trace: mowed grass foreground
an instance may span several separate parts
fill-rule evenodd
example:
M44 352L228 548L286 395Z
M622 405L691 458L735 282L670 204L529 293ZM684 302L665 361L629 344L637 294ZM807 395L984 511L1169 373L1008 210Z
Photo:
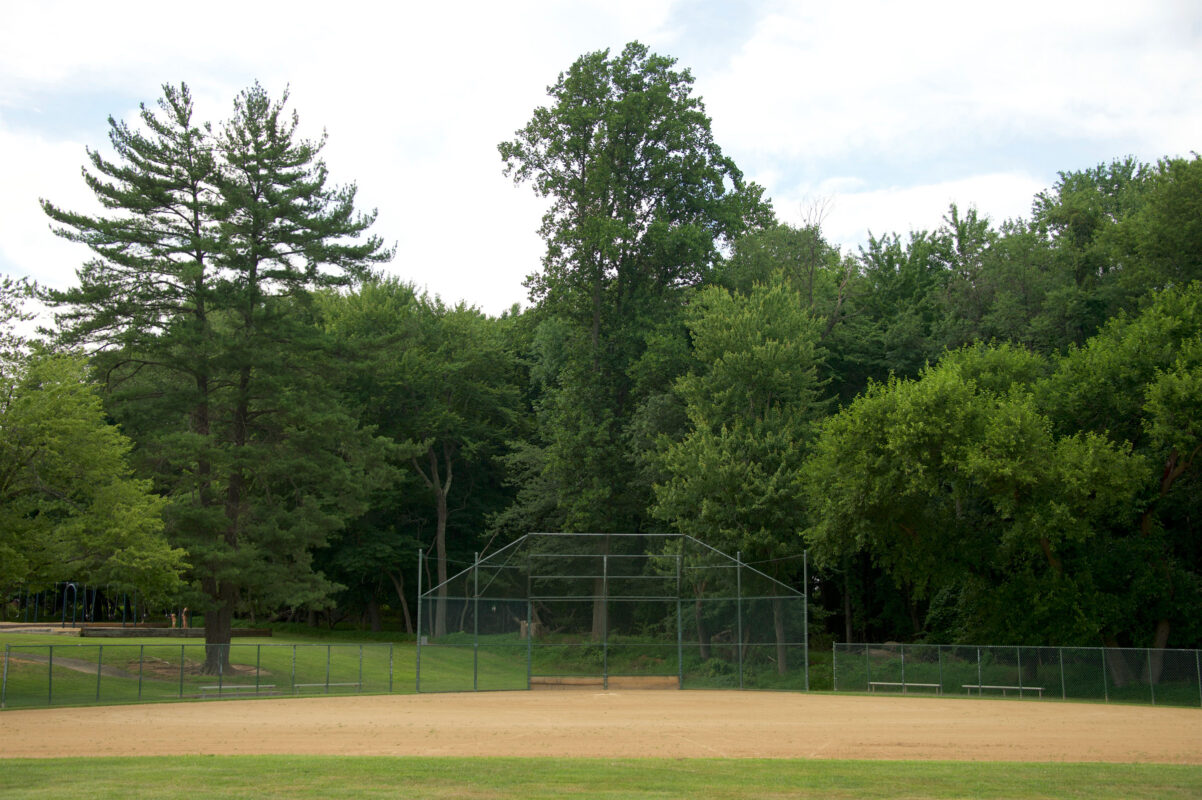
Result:
M175 798L193 800L200 791L206 797L237 798L522 798L657 798L680 797L729 798L1180 798L1202 797L1202 766L1067 764L726 759L556 759L279 756L175 757L0 760L0 798Z

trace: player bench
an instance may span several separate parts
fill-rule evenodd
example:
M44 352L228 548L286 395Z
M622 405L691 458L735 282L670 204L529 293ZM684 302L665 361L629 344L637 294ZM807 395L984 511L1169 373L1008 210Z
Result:
M354 687L358 690L361 690L361 683L357 682L350 682L324 683L299 683L293 685L294 690L294 694L298 694L302 688L323 688L334 687Z
M874 692L879 688L886 690L899 690L903 694L907 694L909 688L935 689L935 694L942 694L942 685L937 683L904 682L869 681L869 691Z
M984 690L993 690L1000 691L1005 697L1008 691L1014 691L1019 692L1020 697L1025 692L1037 692L1041 698L1045 687L1031 686L1003 685L965 684L962 686L970 696L974 688L980 696Z
M247 685L227 684L218 685L200 686L201 696L206 697L211 692L222 694L228 692L237 694L249 691L258 692L262 690L274 690L276 685L270 684Z

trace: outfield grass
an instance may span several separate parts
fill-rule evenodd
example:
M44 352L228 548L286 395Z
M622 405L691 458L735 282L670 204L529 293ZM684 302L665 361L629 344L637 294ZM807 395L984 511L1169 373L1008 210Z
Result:
M132 638L119 640L16 633L0 633L0 647L11 650L4 701L8 708L110 704L168 700L193 700L215 696L218 685L235 696L312 694L329 693L414 693L417 650L412 640L393 644L379 641L380 634L345 633L337 643L320 631L311 636L291 631L285 636L235 639L230 646L230 660L236 670L221 677L200 674L204 643L194 639ZM484 639L476 651L469 635L461 641L446 636L447 643L422 648L422 691L518 690L526 688L528 644L513 637ZM537 675L600 675L603 652L594 642L537 641L530 652ZM611 675L676 674L679 668L676 645L650 644L636 639L612 642L605 663ZM739 688L739 677L735 665L717 658L704 661L693 651L684 651L684 688ZM795 653L789 674L780 677L771 663L749 657L744 670L744 688L794 690L804 687L800 653ZM812 690L830 688L829 653L813 653L810 666Z
M227 798L512 798L526 800L541 798L859 798L1190 798L1202 796L1202 767L1151 765L767 760L562 759L436 758L273 756L191 757L167 758L22 759L0 761L0 798L156 798L192 800L203 785L203 795Z

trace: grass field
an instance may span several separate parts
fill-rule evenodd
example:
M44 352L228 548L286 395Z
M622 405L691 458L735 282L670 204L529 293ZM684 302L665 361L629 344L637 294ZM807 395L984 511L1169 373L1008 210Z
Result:
M236 638L230 646L230 660L236 671L221 677L200 674L204 646L197 640L165 640L161 638L100 639L17 633L0 633L0 650L8 645L10 654L4 701L8 708L113 704L162 700L195 700L214 696L219 685L239 695L255 694L414 693L417 651L412 640L390 645L385 634L341 632L335 642L328 634L288 631L286 635L267 638ZM422 647L422 691L515 690L527 687L527 644L514 641L489 641L477 651L468 643ZM532 650L535 674L600 674L600 650L596 645L537 643ZM633 642L613 646L607 665L611 674L677 674L676 647ZM723 660L702 661L693 653L685 652L685 688L739 688L738 673ZM798 666L783 678L761 664L746 666L745 688L799 690L804 684L799 654L795 656ZM810 686L816 690L831 688L830 652L811 653Z
M767 760L553 759L236 756L214 757L14 760L1 762L0 798L157 798L191 800L202 785L205 796L229 798L523 798L658 798L681 797L730 798L909 798L1189 798L1202 796L1202 767L1139 765Z
M408 798L785 798L1202 798L1202 766L1096 763L1027 763L979 761L910 761L813 759L476 757L268 755L80 758L3 758L5 717L0 713L0 798L193 798L202 785L206 796L237 798L403 797ZM79 705L94 704L97 675L61 669L56 662L79 643L79 655L92 659L93 641L23 634L0 635L0 647L56 644L54 679L65 696ZM292 645L331 644L331 638L289 632L286 638L238 641L236 663L256 663L264 684L293 670ZM415 650L411 642L391 649L395 693L411 692ZM364 637L363 686L378 686L387 680L390 667L369 635ZM359 642L344 646L345 632L330 658L333 677L359 676ZM471 679L471 650L423 650L423 658L447 657L452 683ZM146 651L178 670L180 647L157 638L120 643ZM324 646L310 650L298 646L297 674L325 675L327 652ZM510 655L500 651L483 656L497 659L489 674L517 677ZM137 697L120 697L122 680L101 676L102 696L128 702ZM106 641L103 664L120 668L122 649ZM178 689L178 675L150 680L168 697ZM831 671L829 658L817 653L814 677ZM45 665L25 664L29 677L46 674ZM71 752L69 741L53 752ZM22 680L18 669L9 678Z

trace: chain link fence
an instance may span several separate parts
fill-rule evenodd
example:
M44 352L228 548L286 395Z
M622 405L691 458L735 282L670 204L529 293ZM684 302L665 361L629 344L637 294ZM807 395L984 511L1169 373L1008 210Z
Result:
M953 645L836 643L833 647L833 689L838 692L874 692L1011 696L1026 699L1078 700L1183 706L1202 706L1202 650L1127 648L1091 648Z
M110 704L188 699L347 693L387 693L396 690L412 691L415 677L411 648L398 648L390 644L105 644L5 645L0 683L0 708L20 708L65 705ZM207 654L219 668L214 675L203 671Z
M542 534L529 534L418 596L417 690L423 692L545 689L595 685L602 688L715 688L808 690L806 595L744 562L740 554L728 555L687 536L676 534Z

